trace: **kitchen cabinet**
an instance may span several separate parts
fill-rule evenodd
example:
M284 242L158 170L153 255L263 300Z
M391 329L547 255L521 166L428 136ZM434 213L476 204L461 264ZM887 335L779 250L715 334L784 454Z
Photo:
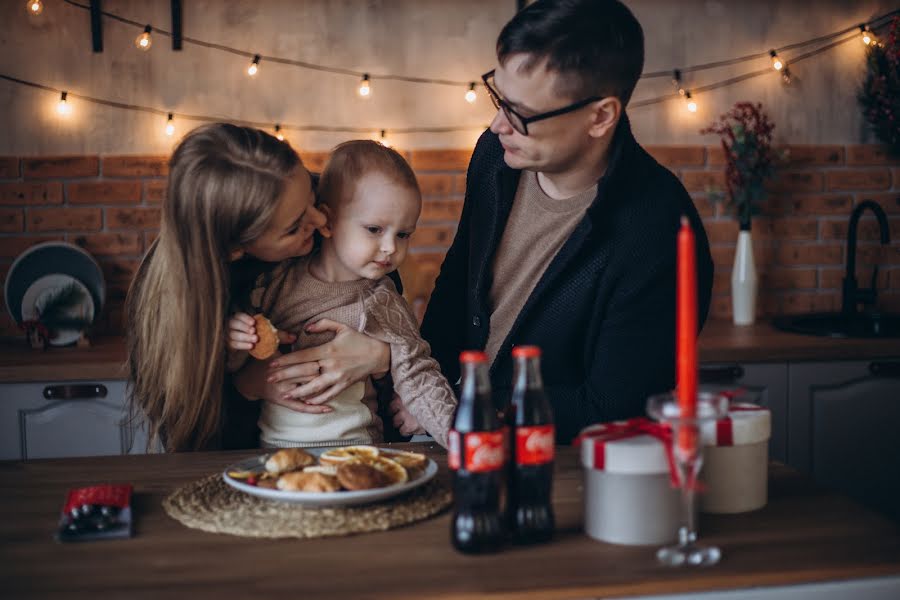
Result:
M146 450L147 437L142 425L131 422L128 416L126 398L126 382L122 380L103 380L42 383L0 383L0 459L26 459L142 453Z

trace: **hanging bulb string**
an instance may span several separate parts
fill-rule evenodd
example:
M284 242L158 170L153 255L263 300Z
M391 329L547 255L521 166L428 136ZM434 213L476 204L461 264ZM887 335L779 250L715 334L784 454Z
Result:
M263 61L298 67L318 71L351 76L359 78L368 73L371 80L391 80L412 83L430 84L468 88L472 81L462 81L391 74L380 74L324 65L282 57L265 55L191 37L181 36L184 43L221 51L251 59L258 54ZM679 68L682 73L695 72L747 62L769 56L769 49L763 51L734 58ZM774 48L779 53L823 42L837 38L849 32L855 32L858 38L860 22L857 22L845 29L813 38ZM895 9L863 23L873 31L887 24L892 17L900 14L900 9ZM103 16L118 22L143 29L147 23L142 23L105 11L100 11ZM672 70L668 70L643 73L640 78L647 79L671 76ZM67 4L85 10L90 10L90 6L71 0L62 0ZM153 27L153 34L171 37L171 32Z

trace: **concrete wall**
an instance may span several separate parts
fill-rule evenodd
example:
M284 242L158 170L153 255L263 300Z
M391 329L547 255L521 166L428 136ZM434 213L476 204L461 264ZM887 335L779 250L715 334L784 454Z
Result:
M88 12L57 0L45 0L44 14L34 19L25 13L23 0L0 2L0 73L95 97L179 112L263 121L380 128L460 125L473 128L463 133L398 135L393 142L405 148L468 148L495 112L482 92L475 106L462 101L463 89L374 80L371 100L358 98L356 78L264 63L255 80L246 76L247 59L191 45L173 53L169 39L157 36L149 53L136 50L132 42L139 30L105 19L103 54L91 53ZM184 0L184 35L253 51L353 69L470 81L493 66L495 37L515 8L515 0L281 0ZM828 33L895 8L889 0L725 0L627 0L646 30L646 71L712 61L750 53ZM737 100L763 101L776 122L778 141L797 144L856 143L872 141L859 114L854 95L863 69L863 43L851 42L793 67L797 84L785 89L776 73L697 97L701 110L689 116L678 101L632 111L637 139L646 144L711 143L696 131ZM164 117L72 101L74 113L65 120L55 114L56 95L0 80L0 155L32 156L70 154L167 154L175 140L164 135ZM105 0L104 10L169 29L169 1ZM768 65L767 59L701 73L686 79L687 86L703 85ZM358 134L288 134L295 145L307 150L323 150ZM635 100L671 92L672 85L667 78L638 84ZM175 139L193 125L179 121Z

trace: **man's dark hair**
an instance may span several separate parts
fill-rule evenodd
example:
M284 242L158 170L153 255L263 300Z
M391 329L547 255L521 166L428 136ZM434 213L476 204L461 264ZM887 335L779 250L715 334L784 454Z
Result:
M530 57L523 65L524 69L531 70L546 60L548 70L558 73L560 87L557 92L575 101L595 95L618 97L626 106L642 71L644 56L644 40L641 26L629 9L617 0L538 0L519 12L502 30L497 41L497 55L501 65L514 54L526 54Z

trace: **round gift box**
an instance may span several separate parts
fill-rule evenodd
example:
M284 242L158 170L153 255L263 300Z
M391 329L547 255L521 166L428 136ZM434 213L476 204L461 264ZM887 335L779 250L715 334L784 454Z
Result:
M583 430L579 436L582 463L585 469L584 488L584 509L585 531L588 536L604 542L627 545L645 545L669 543L675 540L680 518L679 491L672 486L669 464L663 440L640 430L647 427L661 431L660 426L645 419L635 419L628 422L594 425Z
M769 410L754 404L742 403L732 403L727 417L702 427L701 434L704 445L704 462L700 476L705 489L700 495L700 511L708 513L729 514L747 512L762 508L767 501L768 443L771 433L771 415Z

